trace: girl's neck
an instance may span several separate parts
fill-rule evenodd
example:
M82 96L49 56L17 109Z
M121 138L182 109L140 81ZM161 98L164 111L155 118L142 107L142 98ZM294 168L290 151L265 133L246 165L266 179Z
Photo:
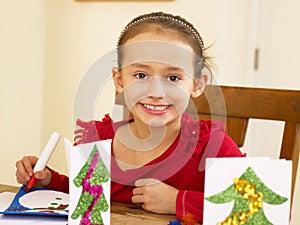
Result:
M131 123L129 125L131 131L136 138L143 140L154 138L155 139L171 139L175 137L179 134L181 127L181 120L179 119L168 124L161 126L156 127L147 125L142 122L138 120L134 119L135 120Z
M159 148L166 148L170 146L174 141L180 132L181 126L181 120L179 119L165 126L157 127L150 127L138 120L135 120L124 127L116 133L118 137L117 137L126 147L130 149L134 149L140 151L150 151L155 150Z

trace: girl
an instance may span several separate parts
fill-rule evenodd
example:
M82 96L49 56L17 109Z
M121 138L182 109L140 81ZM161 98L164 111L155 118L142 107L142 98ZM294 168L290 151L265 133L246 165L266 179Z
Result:
M114 68L112 74L116 90L123 102L129 110L130 118L120 122L114 122L107 114L102 121L94 121L86 122L78 120L77 124L80 128L75 133L75 144L84 143L107 139L112 139L111 185L111 197L112 201L141 204L144 209L152 212L164 214L175 214L179 220L188 213L192 214L194 219L201 222L203 217L204 173L203 163L207 157L238 157L243 156L235 144L225 133L221 123L210 121L194 121L188 114L184 112L188 105L190 97L196 98L201 94L208 79L204 69L209 67L208 59L201 36L191 23L180 17L161 12L156 12L139 16L131 21L125 28L121 34L118 43L118 68ZM39 181L36 186L68 192L68 178L47 167L44 171L37 172L35 176ZM17 181L22 184L26 184L32 173L32 168L38 159L33 156L27 156L16 163L16 170Z

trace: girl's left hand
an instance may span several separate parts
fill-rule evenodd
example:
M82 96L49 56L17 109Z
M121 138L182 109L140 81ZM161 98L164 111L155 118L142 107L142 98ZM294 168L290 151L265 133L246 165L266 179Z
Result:
M135 203L141 203L143 209L153 212L163 214L176 214L176 201L178 190L175 188L160 181L155 179L150 178L148 179L141 179L136 181L135 184L137 187L133 189L133 193L132 202Z

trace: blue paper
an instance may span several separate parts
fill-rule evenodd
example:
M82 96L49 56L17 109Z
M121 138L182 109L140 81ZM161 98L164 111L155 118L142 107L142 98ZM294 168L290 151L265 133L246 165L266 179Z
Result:
M33 188L30 192L26 192L26 186L22 186L18 192L15 196L12 202L8 208L5 211L1 212L0 210L0 214L9 215L24 215L45 216L49 216L64 217L68 216L68 212L67 208L65 209L53 209L56 207L54 206L50 208L42 208L37 209L31 208L26 207L20 204L20 198L26 195L27 194L34 192L35 191L46 190L48 189L40 188Z
M169 221L169 225L182 225L181 222L176 219L175 221Z

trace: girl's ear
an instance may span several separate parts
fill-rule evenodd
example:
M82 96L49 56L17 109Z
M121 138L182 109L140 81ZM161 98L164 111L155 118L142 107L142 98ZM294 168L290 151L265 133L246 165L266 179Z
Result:
M202 79L195 79L194 81L194 85L191 95L192 98L196 98L200 96L203 92L207 83L208 79L208 78L204 73L202 76Z
M118 93L122 93L124 88L123 85L123 83L121 73L117 68L113 68L112 71L112 77L114 82L115 88L117 92Z

